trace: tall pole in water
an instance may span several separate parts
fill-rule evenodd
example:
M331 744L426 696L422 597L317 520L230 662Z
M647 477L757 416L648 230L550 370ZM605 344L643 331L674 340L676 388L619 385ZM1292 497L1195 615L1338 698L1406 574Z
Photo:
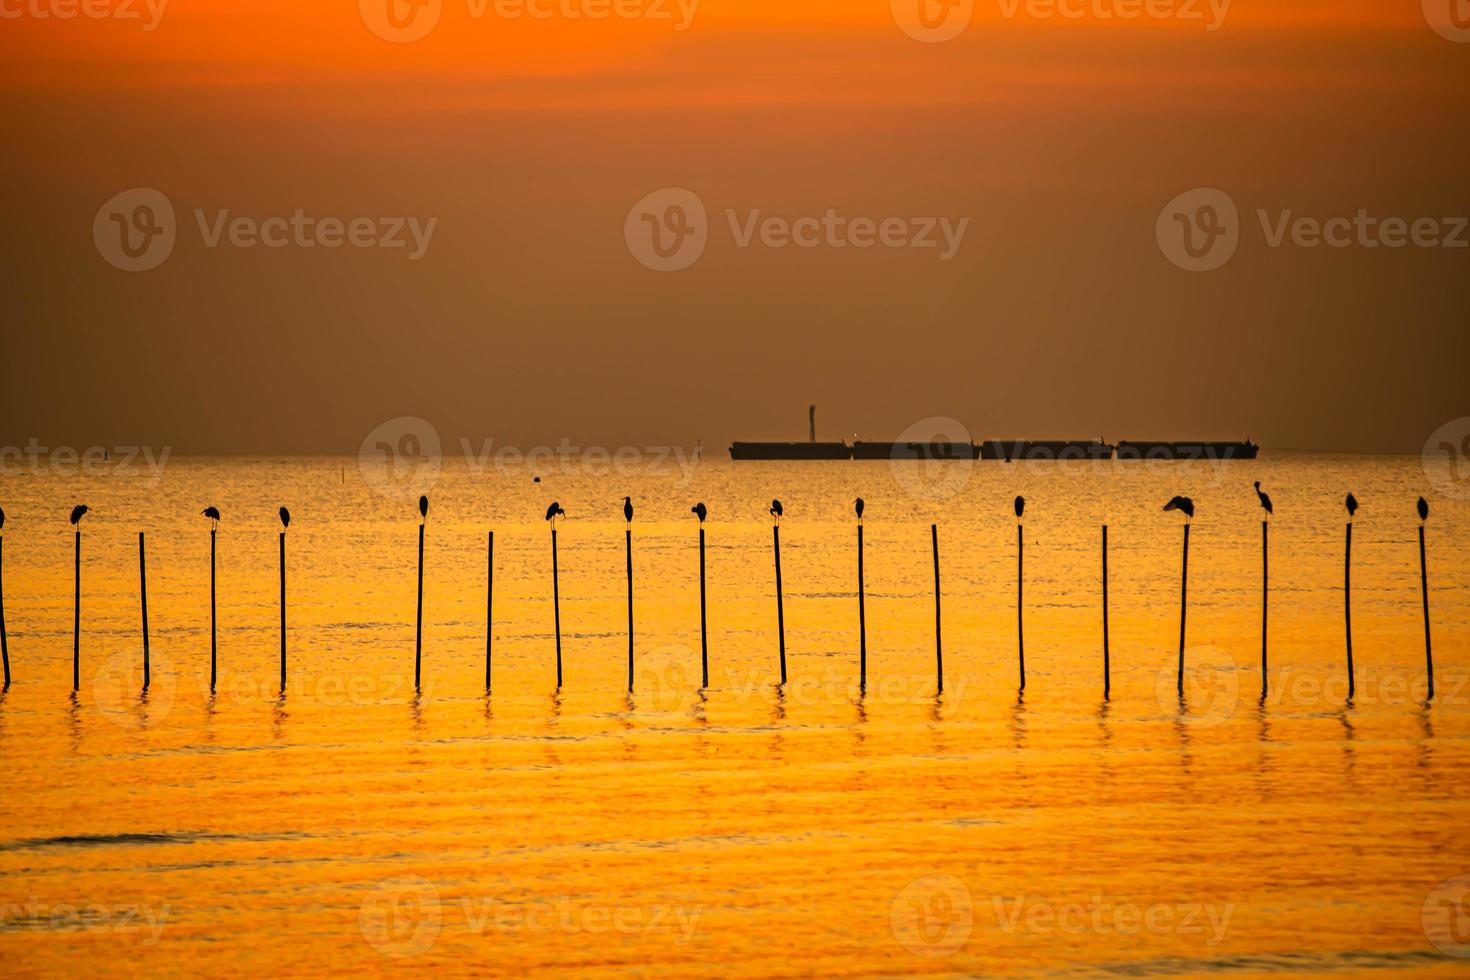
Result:
M1017 529L1018 555L1017 574L1017 616L1018 638L1019 691L1024 691L1026 681L1024 651L1023 584L1023 565L1024 543L1022 526L1018 520Z
M149 631L146 580L145 547L144 532L140 531L138 537L142 642L143 642L143 690L147 692L151 680Z
M210 690L214 691L216 686L217 672L217 625L216 602L216 543L217 529L212 527L210 532L211 542L210 600L211 606L211 665Z
M858 562L857 560L860 639L860 691L865 691L866 685L866 659L865 597L863 525L860 518L857 529Z
M628 691L634 691L634 633L633 570L631 540L631 526L625 530L626 555L628 634Z
M286 531L281 530L278 537L279 553L279 592L280 638L279 672L280 692L285 693L287 681L286 570Z
M558 692L562 686L563 677L560 620L559 613L559 578L556 528L553 522L551 529L551 536L553 567L553 587L557 680L556 688Z
M0 656L3 656L4 680L4 688L8 690L11 680L10 667L8 653L8 639L5 625L3 595L3 535L0 535ZM3 517L0 517L0 522L3 522Z
M701 625L702 690L708 687L709 678L708 667L706 596L706 568L705 545L705 532L701 523L699 530L700 601Z
M785 685L787 681L786 652L784 633L784 610L780 550L779 524L773 524L773 534L776 592L778 619L778 629L781 685Z
M79 689L79 637L80 615L80 565L81 533L79 527L75 533L74 584L74 624L73 635L74 639L73 674L73 693Z
M424 546L425 528L428 506L428 498L422 494L419 501L419 508L421 519L418 537L418 567L416 633L415 668L415 693L419 693L421 689L422 616L424 564Z
M1417 503L1421 523L1418 529L1420 562L1421 566L1421 588L1425 638L1427 684L1427 700L1432 700L1434 696L1434 677L1431 644L1431 635L1427 583L1427 566L1425 544L1425 524L1429 513L1428 502L1422 496Z
M939 552L937 538L937 524L931 524L931 534L935 588L935 621L937 693L943 693L943 677L940 574Z
M485 549L485 691L490 691L490 647L491 625L494 621L495 581L495 532L491 529L490 538Z
M1353 523L1350 518L1346 526L1345 562L1344 573L1344 601L1347 667L1348 681L1348 700L1351 701L1355 693L1355 676L1352 643L1351 604L1351 556Z
M1269 598L1269 548L1268 544L1269 530L1269 522L1263 519L1262 524L1262 606L1261 661L1261 697L1263 702L1268 693L1268 620Z
M1178 695L1182 698L1184 694L1184 681L1185 647L1187 604L1188 554L1190 525L1187 521L1184 526L1182 567L1181 576L1181 602L1177 684Z
M1110 664L1108 608L1109 604L1108 595L1108 527L1105 523L1102 527L1102 612L1104 667L1104 697L1107 701L1110 697Z

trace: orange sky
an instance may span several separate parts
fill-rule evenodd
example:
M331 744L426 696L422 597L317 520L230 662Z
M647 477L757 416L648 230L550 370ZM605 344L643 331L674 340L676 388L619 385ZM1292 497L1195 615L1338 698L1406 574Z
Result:
M5 443L168 444L180 451L350 451L384 417L422 414L450 437L612 445L802 434L804 404L818 400L835 434L893 435L919 417L953 414L977 435L1245 436L1283 447L1415 451L1441 422L1466 414L1466 250L1268 248L1254 214L1444 216L1470 214L1464 176L1470 47L1436 35L1416 2L1232 2L1217 31L1179 18L1100 19L1130 0L1086 0L1081 18L1005 16L1012 0L977 2L970 25L953 40L923 44L903 33L885 2L701 1L686 31L668 21L475 18L466 0L444 0L439 22L422 41L389 44L367 28L357 3L169 2L153 31L140 20L35 17L67 0L0 0L7 206ZM193 214L436 217L433 242L419 262L379 250L206 248ZM724 214L968 217L964 246L951 262L912 250L740 248ZM1194 186L1227 189L1243 216L1241 248L1224 268L1201 275L1172 267L1153 238L1163 204ZM632 204L662 186L692 189L711 213L710 246L694 266L678 273L650 272L631 257L622 226ZM159 189L178 212L179 242L163 266L123 273L100 258L90 229L104 200L134 186Z

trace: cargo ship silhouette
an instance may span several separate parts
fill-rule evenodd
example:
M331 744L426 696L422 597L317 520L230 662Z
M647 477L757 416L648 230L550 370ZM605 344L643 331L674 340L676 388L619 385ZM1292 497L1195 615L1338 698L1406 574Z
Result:
M987 460L1006 462L1048 460L1221 460L1257 458L1260 447L1248 438L1242 441L1194 441L1124 440L1112 445L1101 439L1071 440L988 439L978 443L946 441L817 441L815 425L815 404L809 407L809 439L804 442L773 442L735 441L728 447L732 460Z

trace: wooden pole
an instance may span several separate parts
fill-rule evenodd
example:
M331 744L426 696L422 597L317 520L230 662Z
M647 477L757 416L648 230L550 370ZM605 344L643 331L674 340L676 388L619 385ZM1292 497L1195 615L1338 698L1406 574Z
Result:
M709 683L707 635L705 532L702 524L699 531L700 602L701 622L702 689L707 688Z
M1263 519L1262 524L1262 621L1261 644L1261 697L1264 702L1268 692L1268 621L1269 599L1269 522Z
M151 679L150 646L146 582L145 541L144 532L140 531L138 535L139 568L140 578L141 623L143 650L143 690L148 691Z
M1344 590L1346 646L1348 681L1349 681L1348 700L1351 701L1355 693L1355 677L1352 644L1351 605L1351 554L1353 525L1351 519L1346 526L1345 567Z
M210 686L211 693L215 690L217 677L217 627L216 604L216 540L217 530L212 527L210 532L211 546L210 590L211 610L211 663Z
M787 681L786 652L784 633L784 613L779 532L779 525L773 525L774 556L776 583L776 593L778 616L778 632L779 640L781 685L785 685Z
M491 530L485 554L485 691L490 691L490 638L494 621L495 581L495 531Z
M1182 572L1181 577L1181 598L1180 631L1178 660L1177 691L1180 697L1184 697L1184 676L1187 602L1188 552L1190 523L1184 524Z
M935 588L935 628L937 693L943 693L943 671L942 648L940 568L937 534L937 524L931 524L931 534Z
M79 691L79 638L80 616L80 568L81 534L79 527L75 534L74 589L74 623L73 692Z
M286 534L284 530L279 533L279 597L280 619L280 692L285 693L287 682L287 623L286 600Z
M1104 697L1106 701L1110 698L1110 668L1108 578L1108 525L1102 525L1102 611L1104 666Z
M1427 567L1425 547L1425 526L1421 523L1419 530L1419 551L1421 563L1421 590L1422 596L1426 654L1426 667L1428 683L1427 699L1432 700L1434 696L1434 677L1431 644L1431 636L1427 584Z
M417 694L421 689L422 616L423 597L424 547L425 524L421 522L418 539L418 578L417 601L416 636L415 678L415 690Z
M1018 554L1017 577L1017 616L1018 638L1019 678L1020 683L1019 690L1024 692L1026 681L1024 651L1023 608L1023 565L1024 543L1022 524L1018 523L1017 528Z
M3 655L4 681L4 688L8 689L11 682L11 676L8 652L8 638L5 624L3 594L3 535L0 535L0 655Z
M559 579L556 530L553 524L551 533L553 564L553 584L555 635L556 646L557 690L561 689L563 678L560 620L559 615Z
M628 628L628 691L634 691L634 627L633 604L633 572L631 542L631 529L627 528L625 532L627 584Z
M857 529L858 561L858 586L860 641L860 691L866 691L866 660L865 597L863 524L859 521Z

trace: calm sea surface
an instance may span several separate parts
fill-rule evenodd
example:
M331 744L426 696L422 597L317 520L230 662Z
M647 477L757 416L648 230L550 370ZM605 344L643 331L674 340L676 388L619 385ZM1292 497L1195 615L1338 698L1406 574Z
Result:
M1437 698L1427 707L1415 497L1430 491L1418 460L1285 456L1227 465L759 463L644 458L474 467L456 456L438 471L363 469L357 459L169 459L166 466L10 467L1 480L4 606L13 683L0 700L0 959L8 976L73 973L310 975L324 971L595 972L641 975L1439 975L1470 968L1470 812L1470 504L1431 495L1428 548ZM1160 509L1174 493L1191 494L1186 699L1176 697L1182 517ZM1269 694L1261 701L1261 526L1253 479L1272 493ZM1343 605L1344 492L1363 501L1353 532L1354 702L1347 703ZM635 691L628 694L623 494L634 498ZM868 688L859 694L855 496L864 496ZM279 690L278 505L287 505L289 688ZM425 536L422 693L413 692L419 490L432 498ZM780 688L770 500L787 508L780 530L789 682ZM710 687L701 692L697 499L706 502ZM74 543L66 512L82 501L80 691L71 695ZM1018 695L1015 493L1024 494L1025 698ZM567 509L557 533L564 684L557 690L548 503ZM218 505L218 683L210 694L210 504ZM1109 524L1111 699L1104 702L1100 535ZM143 696L138 533L146 532L152 686ZM494 531L493 693L485 694L487 532ZM939 526L944 692L936 697L933 522Z

